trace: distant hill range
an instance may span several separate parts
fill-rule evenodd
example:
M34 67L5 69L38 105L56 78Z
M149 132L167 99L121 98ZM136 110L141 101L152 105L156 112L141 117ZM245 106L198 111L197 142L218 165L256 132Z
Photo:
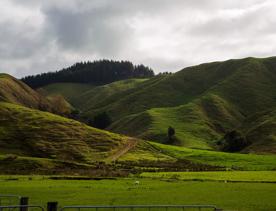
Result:
M74 83L78 83L103 84L110 83L115 81L127 79L132 78L146 78L153 77L154 73L152 69L143 65L133 65L130 61L125 61L99 60L101 61L85 62L77 63L67 68L54 72L43 73L38 75L28 76L21 80L28 85L33 88L37 88L43 86L53 83L69 82Z
M106 78L102 72L101 80L91 78L85 82L90 76L86 75L90 70L86 69L80 70L65 70L59 71L67 75L63 80L59 72L43 74L38 76L26 77L23 81L32 81L33 89L23 82L7 74L0 74L0 169L2 173L59 173L63 174L75 172L82 174L82 168L84 172L93 174L99 170L105 175L114 171L118 173L116 169L123 169L122 174L127 169L135 172L140 169L169 170L212 170L224 168L247 169L275 169L275 155L248 155L219 152L228 144L246 143L234 152L265 154L276 154L276 57L262 59L254 58L209 63L186 68L174 74L163 74L155 76L152 71L147 67L144 73L140 68L132 71L137 71L142 74L123 74L123 69L119 78L109 77L122 71L111 65ZM100 130L87 125L99 115L103 113L111 118L111 124L104 130ZM175 134L168 136L168 128L174 129ZM79 74L79 80L73 77L69 80L71 72L75 76ZM56 81L46 80L48 75L50 79L57 77ZM118 67L125 62L118 62ZM100 62L93 62L92 66Z
M276 102L276 57L262 59L254 58L249 58L208 63L186 68L173 74L161 75L144 79L129 79L98 86L90 86L79 83L54 83L43 87L50 94L62 94L73 106L81 111L82 115L92 119L96 115L106 111L114 121L107 129L115 132L163 143L168 143L167 131L169 126L174 127L176 139L173 144L194 148L207 149L219 149L218 143L228 131L237 130L246 136L251 144L242 151L255 152L276 152L276 138L275 134L276 128L275 114ZM70 92L70 87L74 87L74 91Z

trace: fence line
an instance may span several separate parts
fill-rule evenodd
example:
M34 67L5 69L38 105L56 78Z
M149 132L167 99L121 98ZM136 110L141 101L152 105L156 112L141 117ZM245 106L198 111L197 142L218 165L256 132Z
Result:
M60 209L60 211L64 211L67 209L76 209L79 211L81 210L79 209L94 209L97 211L100 209L112 209L113 211L115 210L126 209L130 210L139 209L148 209L146 210L156 209L158 209L156 208L168 210L171 208L184 210L187 209L196 209L200 210L205 209L211 209L214 211L219 211L222 209L218 209L216 206L212 205L112 205L108 206L104 205L91 205L87 206L64 206L64 207Z
M37 208L41 210L41 211L45 211L44 210L43 206L37 205L10 205L8 206L0 206L0 211L5 211L6 209L9 210L19 209L21 211L26 211L30 208Z
M137 210L141 210L139 211L146 210L150 211L155 210L167 210L165 211L174 210L183 210L181 211L188 210L196 210L200 211L207 210L218 211L222 211L222 209L220 209L213 205L87 205L65 206L58 209L58 202L48 202L47 205L47 211L65 211L68 209L74 209L78 211L81 211L81 209L86 209L98 211L103 210L114 210L112 211L128 210L132 211ZM28 197L24 197L13 195L0 195L0 198L15 198L20 199L20 205L6 205L4 206L0 205L0 211L13 211L16 209L19 211L29 211L32 210L28 208L35 208L41 210L39 211L44 211L44 207L39 205L28 205Z
M9 205L14 205L12 204L13 200L18 200L17 204L18 203L19 205L21 198L21 196L17 195L0 195L0 206L4 205L2 206ZM8 202L8 204L3 204L3 202Z

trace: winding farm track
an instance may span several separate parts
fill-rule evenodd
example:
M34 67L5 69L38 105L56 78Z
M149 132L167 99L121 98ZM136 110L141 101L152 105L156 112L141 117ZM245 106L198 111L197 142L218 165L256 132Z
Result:
M122 156L132 149L137 145L138 141L138 139L132 138L128 138L126 145L122 146L122 148L121 148L116 152L112 155L111 155L109 159L113 161L116 161L117 160Z

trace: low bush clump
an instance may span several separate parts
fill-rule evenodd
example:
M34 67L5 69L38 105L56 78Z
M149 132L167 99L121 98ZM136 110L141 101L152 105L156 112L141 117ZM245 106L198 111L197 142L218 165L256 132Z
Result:
M240 151L250 144L250 143L246 138L246 137L242 135L243 134L238 131L235 130L228 132L224 135L223 139L218 142L219 145L221 145L221 149L224 151L229 152L236 152Z
M13 161L17 159L19 157L16 155L12 154L8 154L4 156L6 157L3 158L3 161Z

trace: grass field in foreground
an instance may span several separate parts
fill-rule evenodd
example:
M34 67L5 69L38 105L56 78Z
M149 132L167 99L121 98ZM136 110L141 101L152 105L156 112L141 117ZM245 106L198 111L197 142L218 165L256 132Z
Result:
M30 196L30 204L41 204L45 205L47 201L58 201L60 206L69 205L106 205L149 204L213 204L228 210L255 211L262 211L276 210L276 184L266 183L233 183L213 182L183 181L179 180L169 181L146 178L139 178L140 185L135 185L136 178L131 178L111 180L104 180L96 181L92 180L86 181L80 180L76 181L66 180L52 180L41 177L33 177L31 181L26 177L20 177L19 180L4 180L8 176L2 176L0 180L0 194L17 194L23 196ZM233 175L235 172L231 172Z

